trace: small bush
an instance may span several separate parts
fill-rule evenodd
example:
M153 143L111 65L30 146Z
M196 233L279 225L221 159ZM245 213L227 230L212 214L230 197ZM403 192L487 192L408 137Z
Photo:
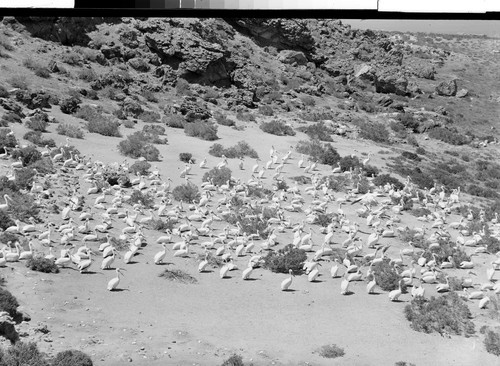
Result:
M136 117L146 123L156 123L160 122L160 119L161 117L159 113L153 111L145 110Z
M213 168L209 171L205 173L202 179L204 182L208 182L208 181L217 186L220 186L227 183L231 178L232 172L229 168L225 167L223 167L219 169L215 167L216 168Z
M260 128L263 131L267 133L279 136L293 136L296 134L292 127L291 127L280 121L274 120L275 121L265 122L261 123Z
M393 185L396 190L401 190L404 188L404 184L397 179L397 178L393 177L388 174L382 174L377 176L377 177L372 180L373 184L377 186L384 186L387 184Z
M402 156L406 158L417 162L421 161L421 159L417 154L407 151L403 151L401 154Z
M83 69L78 71L78 77L79 79L87 82L91 82L97 80L99 77L95 71L91 69Z
M139 160L135 162L129 167L129 172L132 174L137 175L135 174L145 175L149 174L149 169L151 168L151 164L148 162Z
M45 366L49 366L49 362L45 358L44 354L41 353L38 349L36 343L32 342L26 343L18 341L12 346L7 349L3 356L2 360L4 365L28 365Z
M75 366L93 366L92 359L86 354L78 350L64 350L66 351L59 352L54 359L51 364L51 366L66 366L70 365Z
M428 131L429 137L439 140L452 145L463 145L468 143L469 139L464 135L446 128L442 127L437 127Z
M485 348L487 352L496 355L496 356L500 356L500 334L495 332L491 330L488 330L485 337L484 342Z
M160 135L164 135L166 130L165 129L163 126L159 125L144 125L142 131L147 134L153 134Z
M362 138L374 141L376 142L389 144L391 142L389 138L389 133L384 124L378 123L370 123L363 121L359 121L357 124L360 130L359 135Z
M217 140L219 138L217 135L217 125L209 123L200 121L196 121L191 123L186 123L184 127L185 134L189 136L196 137L209 141Z
M308 126L306 127L302 127L298 128L298 130L307 134L310 138L314 140L327 141L333 141L331 135L334 131L327 127L323 122L319 122Z
M259 113L265 116L273 116L274 114L273 108L271 106L267 105L262 105L260 106L259 107Z
M393 265L391 265L389 259L385 259L381 262L377 263L373 266L373 272L376 278L378 286L385 291L391 291L399 287L399 282L401 279ZM406 289L402 286L403 291Z
M151 144L144 141L144 134L139 131L133 134L128 136L125 140L119 141L118 148L121 154L131 157L135 159L142 157L149 161L159 161L159 151L156 147Z
M64 135L72 138L83 139L84 135L84 133L80 128L80 127L72 125L68 123L62 123L57 126L56 131L59 135Z
M112 120L108 117L102 116L101 120L92 120L87 123L87 127L88 131L92 133L97 133L105 136L122 137L119 129L120 125L119 121Z
M152 103L158 103L159 100L155 93L149 90L145 89L144 88L141 94L146 100Z
M231 356L223 362L221 366L244 366L244 364L243 360L241 356L236 354L234 354Z
M213 156L220 157L223 155L228 158L242 158L246 156L253 158L258 158L258 154L247 142L243 141L239 141L236 145L225 149L222 145L217 143L211 146L209 150L209 154Z
M185 79L179 78L176 84L175 88L176 90L176 94L180 96L188 96L192 95L192 93L190 89L190 84Z
M82 61L82 57L78 54L74 52L70 52L63 54L61 57L61 61L67 64L74 66L80 65Z
M154 197L150 194L146 193L146 194L138 190L134 190L129 200L130 203L133 204L139 203L140 204L147 208L152 208L154 204Z
M28 89L30 83L28 81L26 76L24 75L16 74L18 75L14 75L7 79L7 81L12 87L17 88L24 90Z
M200 194L198 188L195 184L190 183L186 183L175 187L172 192L173 197L178 201L186 202L189 203L193 203L199 200Z
M305 106L315 106L315 100L309 95L301 95L299 98Z
M186 121L185 119L182 115L169 113L170 114L165 114L165 115L162 120L162 122L166 124L168 126L174 128L184 128L184 125L188 123Z
M424 155L426 154L426 150L425 149L421 147L417 147L417 148L415 152L420 155Z
M303 270L303 263L307 260L307 256L305 251L300 249L295 248L291 243L285 247L277 251L270 251L264 258L264 263L263 267L277 273L287 273L291 269L295 275L302 274Z
M189 163L192 159L192 154L190 153L180 153L179 156L180 161L187 163Z
M26 127L30 129L35 131L46 132L46 129L48 125L48 121L47 121L42 117L39 115L35 115L25 122Z
M336 358L341 357L345 355L345 353L344 349L334 344L330 345L325 345L318 349L317 352L321 357L328 358Z
M9 291L2 287L0 287L0 310L3 311L7 312L12 318L16 318L17 314L18 314L17 309L19 306L19 304L17 300Z
M460 297L455 292L451 292L437 298L433 297L429 300L425 298L421 297L414 298L409 305L405 306L405 316L411 323L412 329L421 332L428 333L437 332L441 334L452 334L469 336L475 333L474 323L470 320L472 316L468 307Z
M38 160L42 159L42 154L33 146L29 146L22 148L18 148L14 150L13 150L11 155L13 159L17 159L21 158L24 167L26 167Z
M40 146L45 147L43 146L55 147L56 145L55 141L52 139L45 139L42 137L42 133L39 131L29 131L22 137L26 140L29 141L38 146Z
M247 112L241 110L237 112L236 117L239 121L246 122L255 122L256 120L255 116L253 113Z
M71 96L70 97L63 99L59 104L60 109L62 113L69 114L73 114L77 112L77 111L80 107L81 100L79 97Z
M3 231L4 230L11 226L15 225L14 221L12 220L8 214L4 211L0 211L0 227Z
M171 270L167 269L166 269L158 275L161 277L167 279L171 281L177 281L181 283L188 284L193 284L198 282L197 279L186 272L182 270L176 269Z
M149 221L148 225L149 229L154 230L161 231L163 232L168 229L169 230L173 230L175 226L173 220L168 219L165 221L161 219L154 219L150 221Z
M37 257L30 258L26 263L26 267L30 268L31 270L46 273L59 273L59 269L57 265L52 260L44 258L43 256L35 256Z

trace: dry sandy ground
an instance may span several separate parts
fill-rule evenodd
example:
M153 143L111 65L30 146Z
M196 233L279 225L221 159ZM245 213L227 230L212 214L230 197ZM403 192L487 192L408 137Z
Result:
M444 337L435 334L429 335L413 331L404 317L403 309L410 299L410 294L401 295L401 302L390 302L385 291L372 295L366 294L365 281L351 284L352 296L340 295L340 278L332 279L329 274L331 263L323 262L320 279L314 283L308 282L306 276L294 277L290 292L280 292L280 283L287 276L256 268L252 281L242 281L241 275L249 256L235 259L240 270L230 272L230 278L220 280L218 271L199 274L194 253L188 258L174 258L172 249L168 249L167 264L160 266L152 264L153 255L162 248L154 242L161 233L146 230L147 244L135 258L135 263L126 265L118 259L115 263L127 270L119 286L120 291L108 292L105 285L115 274L113 270L100 271L100 258L93 263L90 274L81 274L74 268L63 269L59 274L32 273L21 263L11 264L3 270L8 288L32 317L32 322L20 326L30 334L24 340L39 340L40 349L51 353L70 348L79 349L91 355L95 365L122 365L126 363L137 365L219 365L233 353L242 354L244 361L259 365L392 365L398 361L412 362L418 365L499 365L498 358L485 352L481 337ZM178 157L179 152L191 152L196 160L190 176L193 182L200 183L203 172L197 165L206 155L210 169L221 160L206 154L212 143L185 136L183 130L167 129L169 145L158 146L164 159L156 165L164 177L171 177L176 185L182 182L179 173L183 166ZM270 147L273 143L281 157L305 135L278 137L262 133L256 125L251 124L243 133L220 125L219 134L221 143L227 146L243 139L257 149L263 164L268 160ZM104 162L124 161L115 148L120 139L87 134L84 140L70 140L80 151ZM373 151L372 163L377 165L381 162L377 147L367 148L363 142L336 138L335 146L342 155L356 151ZM181 268L198 279L198 284L180 284L157 277L164 268ZM313 351L326 344L336 344L345 349L345 356L334 360L322 358ZM245 158L245 170L239 171L236 160L228 161L233 174L245 181L249 180L255 160ZM292 158L284 169L284 178L304 174L296 167L300 155L293 151ZM349 220L359 221L361 231L369 231L363 220L354 213L360 204L343 206ZM477 283L485 282L486 254L473 259L477 266ZM487 316L488 310L478 311L476 303L469 302L478 324L494 323ZM403 244L397 239L383 239L382 244L393 244L388 255L394 258ZM406 214L401 216L400 226L424 226ZM278 235L279 247L292 242L291 230ZM111 234L118 236L125 224L114 218ZM33 334L33 326L45 324L50 331L47 335ZM323 240L317 229L312 237L318 246ZM335 235L336 242L341 242L348 236L342 231ZM270 188L272 171L266 173L265 185ZM54 110L50 113L60 120L69 119ZM302 218L299 213L289 216L294 224ZM66 142L63 136L49 134L59 143ZM25 128L17 126L13 129L18 137ZM434 285L425 285L428 294L433 294ZM202 253L200 245L193 245L193 252ZM465 276L465 270L455 270L454 275ZM90 186L81 179L83 193ZM59 216L49 218L59 225L61 221ZM92 225L99 223L99 211L91 209L98 212ZM329 211L337 210L336 204L329 204ZM213 227L220 229L226 224L218 222ZM35 240L37 249L48 252ZM325 167L319 166L319 172L326 174ZM364 242L368 235L359 233ZM53 239L57 244L60 238L57 234ZM93 203L95 195L86 201ZM134 130L121 130L128 134Z

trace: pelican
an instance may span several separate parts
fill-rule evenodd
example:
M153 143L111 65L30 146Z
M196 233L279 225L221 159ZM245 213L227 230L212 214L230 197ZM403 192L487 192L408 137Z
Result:
M88 254L88 259L84 260L81 260L78 265L78 268L81 274L82 273L87 272L87 271L90 267L92 263L91 255L92 253L89 249Z
M336 258L335 257L334 262L337 264L332 265L330 272L332 278L336 278L338 275L339 267L340 263L338 259Z
M369 275L372 279L367 285L366 287L367 291L368 294L372 294L374 293L374 289L377 284L376 281L375 276L373 273Z
M31 241L29 242L28 243L29 249L28 251L24 251L20 252L19 256L19 260L25 260L33 258L33 249Z
M222 267L221 268L219 272L220 278L222 279L227 277L227 273L228 273L230 269L228 264L226 264Z
M167 252L167 247L165 243L162 244L164 250L157 253L156 254L154 257L154 264L162 264Z
M247 268L243 271L242 276L242 280L246 280L250 279L250 277L253 271L253 267L252 263L249 263Z
M451 291L450 290L449 279L447 275L446 278L446 283L440 283L436 285L436 291L440 293L445 292Z
M107 290L112 291L116 289L120 281L120 279L119 275L122 274L123 276L122 269L118 268L115 269L117 276L112 279L108 282L107 289Z
M403 281L401 280L400 279L398 289L392 290L389 294L388 296L391 301L398 301L398 300L402 293L402 288L401 286Z
M202 273L203 272L205 271L209 263L208 258L209 258L209 254L207 251L205 254L205 259L202 261L200 263L198 267L198 272Z
M289 277L282 281L281 286L281 290L284 291L288 291L289 288L292 283L293 277L294 275L292 269L289 269Z
M308 277L308 281L310 282L315 282L319 274L319 270L316 266L310 273L309 271Z
M346 277L347 273L348 272L344 273L344 277L341 283L341 295L346 295L350 293L349 288L349 286L350 282L349 282Z
M113 246L111 256L108 256L104 258L101 264L101 269L110 269L111 264L113 263L117 252L116 251Z

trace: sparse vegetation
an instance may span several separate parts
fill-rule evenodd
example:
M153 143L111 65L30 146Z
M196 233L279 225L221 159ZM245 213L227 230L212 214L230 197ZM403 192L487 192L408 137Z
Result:
M227 158L242 158L246 156L253 158L258 158L258 154L247 142L243 141L239 141L236 145L228 148L224 148L223 145L217 143L211 146L209 150L209 154L218 157L222 157L223 154Z
M55 262L49 259L47 259L42 256L36 256L34 257L29 259L26 263L26 267L30 268L31 270L46 273L59 273L59 269Z
M173 197L178 201L186 202L191 203L198 201L200 197L199 189L195 184L191 183L186 183L175 187L172 192Z
M270 251L264 258L264 262L263 267L277 273L287 273L291 269L293 273L297 275L302 274L303 270L303 265L307 258L306 252L303 250L295 248L292 244L290 244L281 249L277 251Z
M185 284L194 284L198 282L196 278L192 276L188 273L182 270L178 269L166 269L160 273L159 276L168 280L173 281L179 282Z
M193 122L184 124L184 130L186 135L199 138L204 140L211 141L216 140L220 137L217 136L217 126L212 123L200 121Z
M491 330L487 330L486 333L484 340L484 343L486 351L497 356L500 356L500 334Z
M296 134L292 127L288 125L281 121L273 120L275 121L266 122L262 122L260 126L260 129L265 132L271 134L279 136L293 136Z
M470 336L475 333L474 323L470 320L472 316L468 307L460 297L454 291L438 297L432 297L429 299L419 297L412 299L410 304L405 307L405 313L406 317L411 323L412 329L421 332L428 333L437 332L442 335L446 334L450 334Z
M148 208L152 208L154 205L154 197L149 193L144 193L138 190L134 190L129 200L130 203L133 204L140 203L143 207Z
M221 366L245 366L243 359L240 355L234 354L231 356L223 362Z
M213 168L209 171L205 173L202 179L205 182L209 181L213 183L214 185L219 186L224 185L222 184L227 184L228 181L230 181L232 173L230 169L226 167L219 168L215 167L216 168Z
M84 132L78 126L72 125L68 123L61 123L56 127L56 132L60 135L64 135L72 138L83 139L84 137Z
M187 163L190 163L188 162L192 161L192 154L190 153L180 153L179 156L180 161Z
M78 350L64 350L66 351L59 352L54 359L51 364L51 366L66 366L70 365L75 366L93 366L92 359L85 353Z
M335 344L330 344L332 345L325 345L320 348L316 351L321 357L328 358L336 358L341 357L345 355L345 353L344 349L340 347Z
M159 161L160 154L158 149L153 145L144 141L142 132L138 131L133 134L128 136L118 144L118 148L121 154L131 157L135 159L142 157L149 161Z

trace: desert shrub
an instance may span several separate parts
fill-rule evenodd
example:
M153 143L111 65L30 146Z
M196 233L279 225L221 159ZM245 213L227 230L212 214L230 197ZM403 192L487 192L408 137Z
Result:
M393 365L396 366L417 366L413 363L410 363L403 361L398 361Z
M64 135L73 138L83 139L84 135L84 133L80 128L80 127L72 125L68 123L62 123L57 126L56 131L59 135Z
M231 356L223 362L221 366L245 366L243 360L241 356L236 354L234 354Z
M147 123L157 123L160 121L161 115L158 113L153 111L145 110L137 116L137 118Z
M393 177L388 174L381 174L374 178L373 183L377 186L384 186L387 184L393 185L396 190L400 190L404 188L404 184L400 182L397 178Z
M235 121L232 120L227 118L225 115L218 111L215 111L213 115L214 118L218 124L226 126L233 126L235 125Z
M13 225L15 225L14 221L12 220L8 214L4 211L0 211L0 227L3 231L4 230Z
M410 129L414 132L418 132L419 122L415 118L413 114L414 113L400 113L397 115L397 119L401 122L404 127Z
M293 128L281 121L273 120L275 121L266 122L262 122L260 126L260 129L265 132L271 134L279 136L293 136L296 134Z
M350 155L346 155L340 159L340 165L342 172L351 170L355 170L357 168L361 168L362 164L357 156Z
M17 300L9 291L2 287L0 287L0 310L3 311L7 312L12 318L16 318L17 314L18 314L17 309L19 306L19 304Z
M0 126L3 127L8 127L9 123L22 123L22 119L21 116L14 112L10 111L8 111L2 115L2 117L0 121Z
M44 118L39 115L35 115L29 119L25 122L26 127L32 130L36 131L45 132L48 125L48 123Z
M138 131L133 134L128 136L118 144L118 148L121 154L137 159L137 158L142 157L149 161L159 161L159 151L156 147L151 144L144 141L142 132Z
M50 72L46 67L42 65L37 61L30 57L27 57L27 58L23 60L23 66L33 71L34 71L35 75L39 76L43 78L47 78L50 77Z
M83 69L79 70L77 74L79 79L87 82L91 82L97 80L99 77L97 73L93 70L84 68L86 69Z
M442 127L436 127L429 130L428 133L429 137L439 140L452 145L463 145L468 143L469 139L464 135L446 128Z
M55 147L56 145L54 140L52 139L44 139L41 132L39 131L29 131L22 137L26 140L29 141L38 146L44 146Z
M259 109L259 113L265 116L273 116L274 114L273 108L271 106L267 105L260 105L258 111Z
M2 358L3 365L14 366L14 365L24 365L49 366L49 362L45 359L45 355L38 350L36 343L32 342L27 343L18 341L13 345L7 349Z
M10 41L7 35L3 34L0 34L0 48L2 48L8 51L12 51L16 49L15 48Z
M6 88L2 85L0 85L0 98L7 98L9 97L9 93Z
M385 143L387 144L391 142L389 138L389 134L384 124L380 123L370 123L363 121L359 121L356 123L360 130L359 133L359 137L366 139L381 143Z
M390 264L390 259L385 258L382 262L376 263L373 267L373 272L376 278L378 286L385 291L391 291L399 287L399 282L401 279L399 275L392 264ZM402 286L403 291L405 290L404 287L406 286Z
M158 98L154 92L150 90L144 89L143 89L141 93L142 96L148 101L152 103L158 103Z
M486 351L497 356L500 356L500 334L495 332L491 330L487 330L484 340L484 343Z
M18 160L20 157L22 162L25 167L29 165L37 160L39 160L42 158L42 154L33 146L26 146L28 147L14 149L11 154L12 158Z
M315 102L314 98L313 98L309 95L301 95L299 98L305 106L315 106Z
M303 250L295 248L293 245L289 244L282 249L275 251L270 251L264 258L264 262L263 267L277 273L287 273L291 269L294 274L302 274L303 270L303 264L307 258L306 252Z
M131 120L125 119L122 123L122 125L126 128L133 129L135 127L136 123L136 122Z
M12 87L17 88L24 90L27 90L30 84L27 79L26 75L16 74L7 79L7 81Z
M165 133L165 129L163 126L159 125L144 125L142 131L145 133L149 134L164 135Z
M179 156L180 161L187 163L189 163L190 162L192 158L192 154L190 153L180 153Z
M243 141L239 141L236 145L228 148L224 148L223 145L217 143L211 146L209 150L209 154L213 156L220 157L223 155L227 158L242 158L246 156L253 158L258 158L258 154L247 142Z
M13 219L17 219L22 221L26 220L31 217L35 217L39 214L39 209L31 195L22 194L18 192L1 192L0 194L8 193L11 197L13 201L9 208L9 213Z
M323 122L319 122L308 126L306 127L299 127L298 130L307 134L310 138L314 140L327 141L333 141L331 135L333 132L331 129L326 126Z
M119 129L120 125L118 121L113 120L106 116L101 116L101 119L93 119L87 123L87 127L88 131L92 133L97 133L105 136L122 137Z
M418 217L426 216L432 213L431 212L431 211L427 209L422 207L417 207L419 208L414 208L410 210L410 214L413 216Z
M404 151L400 154L404 157L411 160L417 161L417 162L421 161L421 158L416 154L408 151Z
M417 147L417 148L415 152L420 155L424 155L426 154L426 150L425 149L421 147Z
M196 121L191 123L186 123L184 126L185 134L189 136L196 137L209 141L217 140L219 138L217 135L217 126L214 124L200 121Z
M202 180L205 182L209 181L213 184L217 186L220 186L227 183L230 180L232 173L230 169L226 167L218 168L217 167L213 168L204 174Z
M437 332L441 334L452 334L469 336L475 333L474 323L470 320L472 316L468 307L460 297L455 292L451 292L437 298L433 297L429 300L423 297L419 297L412 299L410 304L405 307L405 316L411 323L411 328L417 331L427 333Z
M148 225L149 229L154 230L161 231L163 232L168 229L169 230L173 230L175 226L173 220L168 219L164 221L165 220L159 219L154 219L150 221L149 221Z
M57 265L52 260L44 258L43 256L35 256L37 257L30 258L26 263L26 267L30 268L31 270L46 273L59 273L59 269Z
M166 113L164 117L162 118L162 122L166 124L167 126L175 128L184 128L184 125L188 123L186 121L185 119L182 115L170 113Z
M198 188L195 184L191 183L186 183L175 187L172 192L174 199L188 203L192 203L198 201L200 197L200 194Z
M246 112L242 110L239 110L236 115L236 117L239 121L246 122L255 122L256 120L256 118L254 114L250 112Z
M64 350L66 351L59 352L53 360L50 366L66 366L70 365L75 366L93 366L92 359L85 353L78 350Z
M189 82L184 79L180 78L179 78L176 84L175 88L176 90L176 94L180 96L188 96L192 95L192 93L190 89L190 85Z
M144 193L138 190L134 190L129 200L130 203L133 204L139 203L140 204L147 208L152 208L154 204L154 198L151 194L147 193Z
M80 65L82 61L82 58L78 53L74 52L71 51L71 52L64 53L61 57L61 61L67 64L74 66Z
M171 281L175 281L186 284L193 284L198 282L196 278L192 276L188 273L182 270L177 269L169 270L171 269L166 269L160 273L159 276L160 277L167 279Z
M336 358L341 357L345 355L345 353L344 349L334 344L330 344L332 345L325 345L316 351L321 357L328 358Z
M145 175L149 174L149 169L151 168L151 164L148 162L139 160L135 162L129 167L129 172L132 174L137 175L135 174Z

